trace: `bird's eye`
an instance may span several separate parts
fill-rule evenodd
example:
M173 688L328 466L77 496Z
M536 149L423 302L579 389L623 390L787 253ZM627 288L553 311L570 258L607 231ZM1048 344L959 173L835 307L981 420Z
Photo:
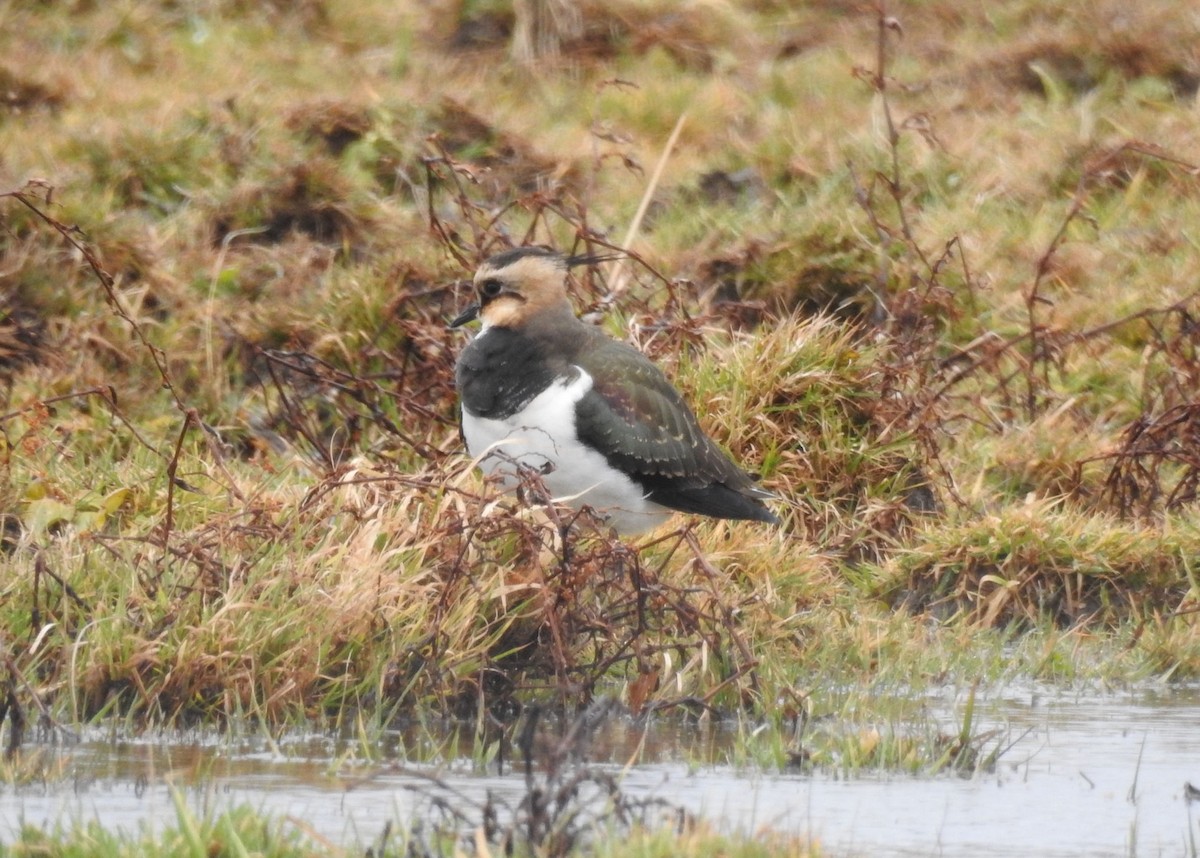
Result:
M501 281L495 278L489 278L480 283L479 291L482 297L487 298L494 298L499 295L502 290L502 285Z

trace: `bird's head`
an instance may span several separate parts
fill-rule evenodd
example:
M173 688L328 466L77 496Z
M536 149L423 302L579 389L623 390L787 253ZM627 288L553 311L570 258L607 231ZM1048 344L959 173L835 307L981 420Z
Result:
M515 248L495 255L482 262L474 277L474 286L477 300L449 324L451 328L458 327L479 317L485 327L493 326L514 328L523 326L529 319L544 313L573 313L567 296L565 282L568 269L573 266L608 260L614 257L589 255L566 257L549 248L531 246Z

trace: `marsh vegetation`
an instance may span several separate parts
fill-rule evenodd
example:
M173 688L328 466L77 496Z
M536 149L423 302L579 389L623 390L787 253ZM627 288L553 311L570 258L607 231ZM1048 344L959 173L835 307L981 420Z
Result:
M496 2L81 3L0 7L0 564L0 666L10 782L20 782L28 749L96 722L130 731L190 727L383 732L404 719L442 718L511 743L535 706L564 728L603 698L629 719L746 719L773 737L753 752L763 767L974 773L991 764L999 747L964 708L956 729L865 734L892 715L873 706L933 687L994 687L1015 679L1104 687L1193 680L1200 671L1196 566L1200 553L1199 153L1195 148L1200 22L1169 2L926 4L578 2L578 17L544 33ZM628 254L571 281L576 307L665 366L715 438L779 495L780 529L677 519L647 538L621 542L592 516L535 506L483 482L460 447L452 369L463 336L445 325L470 298L466 277L486 254L524 242Z

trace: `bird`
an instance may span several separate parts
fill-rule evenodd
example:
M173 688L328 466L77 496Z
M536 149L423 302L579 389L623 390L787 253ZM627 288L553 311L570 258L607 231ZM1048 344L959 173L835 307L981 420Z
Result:
M536 471L553 498L577 509L587 506L622 535L640 534L666 521L674 512L775 524L780 521L766 504L776 496L756 486L755 478L735 464L702 429L692 409L660 369L640 351L576 317L565 287L569 268L614 258L589 255L566 256L545 246L522 246L492 255L478 266L473 282L476 300L448 325L454 329L479 319L482 328L459 353L454 376L461 405L461 434L468 451L487 474L498 474L506 489L519 485L521 466Z

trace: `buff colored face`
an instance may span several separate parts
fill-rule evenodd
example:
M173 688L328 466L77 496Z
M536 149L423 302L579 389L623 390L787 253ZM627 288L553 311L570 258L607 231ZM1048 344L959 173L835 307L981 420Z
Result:
M450 327L457 327L479 317L485 327L519 327L530 318L549 311L571 312L565 289L565 265L562 257L530 255L499 266L485 262L475 275L474 283L478 301L452 322Z
M500 269L485 264L477 273L474 280L480 306L479 314L485 326L518 327L528 318L565 302L564 269L559 259L530 256L520 259Z

